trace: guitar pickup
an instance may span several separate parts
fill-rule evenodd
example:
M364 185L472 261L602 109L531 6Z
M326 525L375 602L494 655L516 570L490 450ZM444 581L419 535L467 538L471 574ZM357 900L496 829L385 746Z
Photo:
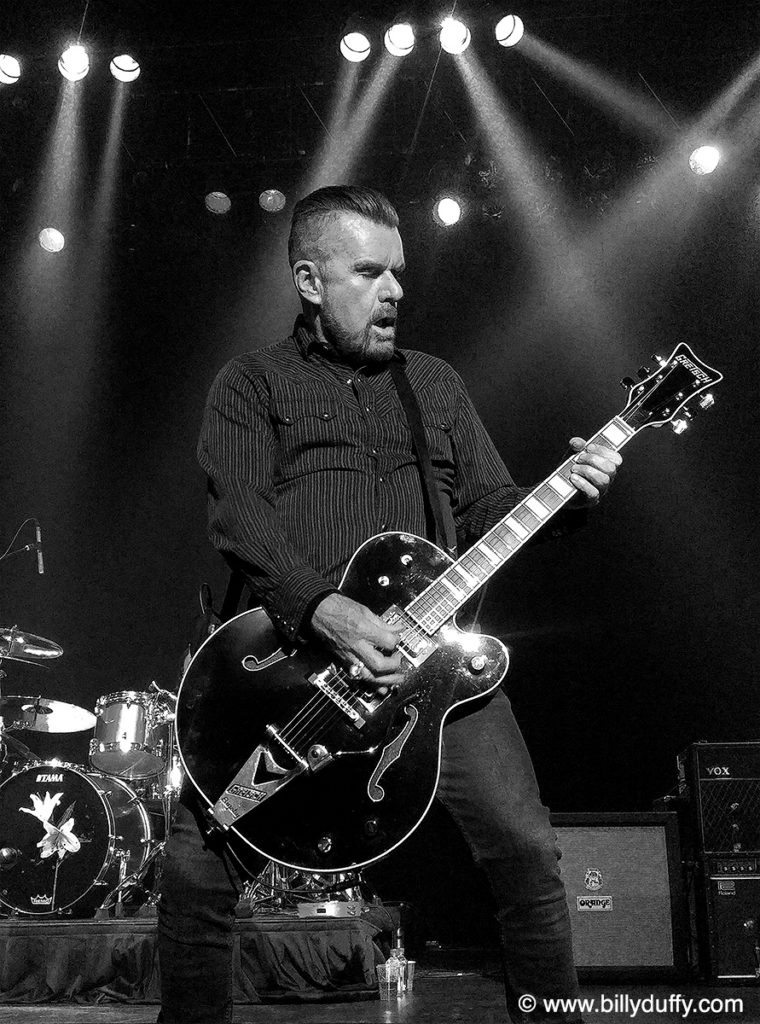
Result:
M417 623L398 606L392 605L380 617L391 626L401 622L405 627L397 647L400 652L413 666L418 667L436 650L438 646L435 640Z

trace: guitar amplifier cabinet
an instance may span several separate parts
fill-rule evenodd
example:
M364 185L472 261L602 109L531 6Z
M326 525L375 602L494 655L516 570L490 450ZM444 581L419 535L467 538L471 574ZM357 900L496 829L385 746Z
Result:
M711 983L730 983L751 982L760 984L760 857L733 856L720 858L706 857L703 862L703 890L700 894L703 912L700 916L700 948L703 972Z
M678 756L679 793L689 799L696 851L705 854L723 854L760 853L760 742L735 742L725 743L695 742Z
M582 977L653 975L678 978L686 971L687 918L679 849L677 815L671 812L644 813L602 813L552 814L552 819L562 853L560 864L568 900L576 965Z

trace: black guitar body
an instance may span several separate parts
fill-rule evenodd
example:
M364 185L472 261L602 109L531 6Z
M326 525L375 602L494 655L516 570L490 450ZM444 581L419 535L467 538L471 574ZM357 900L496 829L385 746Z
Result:
M235 617L210 636L190 663L179 691L176 725L181 756L188 775L208 806L209 816L267 858L285 865L319 873L354 870L388 854L416 829L432 802L438 781L443 723L452 710L472 701L471 710L499 685L508 668L508 651L497 638L461 632L451 619L426 640L424 655L406 658L406 681L385 699L367 691L333 666L331 656L317 646L287 646L264 611L258 608ZM448 556L424 539L399 532L371 537L353 556L339 589L381 616L393 605L402 611L453 563ZM317 684L322 678L333 691L327 696Z

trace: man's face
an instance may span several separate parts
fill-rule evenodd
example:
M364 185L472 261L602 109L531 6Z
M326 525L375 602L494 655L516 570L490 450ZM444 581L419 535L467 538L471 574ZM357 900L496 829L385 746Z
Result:
M368 220L358 215L342 214L329 220L321 245L328 257L322 269L323 294L319 312L319 320L325 339L346 361L359 365L370 362L385 362L392 357L395 345L398 304L404 294L398 279L405 267L402 242L398 230Z

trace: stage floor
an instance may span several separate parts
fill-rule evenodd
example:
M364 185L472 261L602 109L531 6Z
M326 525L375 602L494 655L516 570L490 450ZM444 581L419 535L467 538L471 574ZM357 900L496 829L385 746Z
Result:
M383 1004L375 1000L332 1003L261 1005L240 1006L236 1011L235 1024L504 1024L506 1018L501 982L492 976L475 971L460 972L421 969L414 994L401 1001ZM595 1011L584 1013L587 1024L632 1024L668 1024L685 1020L716 1024L760 1024L760 987L717 988L677 982L669 985L615 985L582 985L582 997L596 1000ZM80 1006L57 1003L43 1006L7 1006L0 1008L0 1024L153 1024L157 1014L156 1005L120 1005ZM647 1012L643 1005L634 1012L638 1000L654 997L663 1007L673 994L694 1000L693 1009L685 1017L683 1003L675 1005L672 1012ZM617 1009L604 1010L603 998L619 1000ZM741 999L742 1007L725 1010L726 1000ZM713 1002L713 1007L697 1012L697 1000Z

